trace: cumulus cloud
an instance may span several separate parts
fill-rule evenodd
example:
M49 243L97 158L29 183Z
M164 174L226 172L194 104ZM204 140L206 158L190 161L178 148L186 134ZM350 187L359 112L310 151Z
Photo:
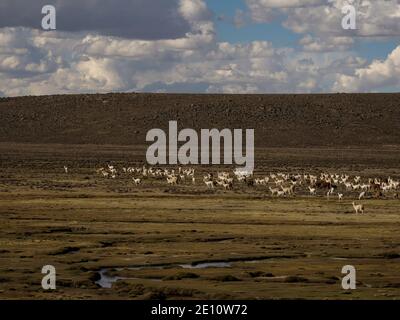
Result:
M350 37L330 37L322 39L318 37L313 37L309 35L304 36L298 43L303 46L303 50L308 51L324 52L325 51L344 51L349 49L354 43L354 39Z
M339 34L327 37L322 34L306 33L300 41L301 48L278 48L270 41L251 41L247 43L218 42L215 32L213 20L204 0L179 0L174 11L186 21L188 28L184 35L178 37L142 39L129 39L96 32L77 32L61 31L45 32L29 27L0 27L0 94L9 96L46 94L124 91L182 92L253 93L325 92L338 91L375 90L385 85L398 85L396 77L399 73L399 54L396 50L384 61L369 63L350 50L354 39ZM278 1L266 0L257 2L273 10L301 10L299 1ZM319 7L319 1L302 1L303 6L309 5L308 9ZM279 4L287 6L280 9ZM250 0L256 5L257 0Z
M254 9L256 5L258 9L274 8L282 8L305 7L322 4L326 1L322 0L246 0L249 6L253 6Z
M335 90L346 92L364 92L380 90L386 87L400 87L400 45L396 49L391 52L384 61L375 60L370 64L362 68L357 68L352 75L338 75L337 80L334 85Z
M66 32L59 31L47 32L24 27L12 27L0 28L0 86L7 95L46 94L80 92L102 92L140 89L147 85L152 84L153 79L158 78L172 66L193 55L201 56L200 51L214 45L214 29L210 14L203 0L179 0L176 12L183 17L190 27L183 37L175 38L151 40L126 39L90 32L86 33Z
M265 41L255 41L245 44L233 44L226 42L216 42L208 22L184 38L180 39L149 41L131 41L107 36L91 35L80 36L68 33L43 33L37 30L17 28L0 29L0 53L2 57L0 67L0 86L6 95L49 94L58 93L125 91L173 91L183 87L210 92L317 92L329 89L338 70L355 62L348 60L347 54L320 57L316 54L299 53L289 48L275 48L272 43Z
M244 11L239 9L237 9L233 21L234 25L238 28L239 28L243 27L246 23L246 15Z
M374 1L366 0L289 0L246 0L248 7L255 22L269 22L272 16L280 14L285 16L284 26L297 33L309 33L321 36L349 36L362 37L395 36L400 35L400 26L399 22L400 12L400 5L397 0L378 0ZM357 29L351 31L342 29L341 22L343 17L342 8L350 3L353 3L357 12L356 20L357 24Z

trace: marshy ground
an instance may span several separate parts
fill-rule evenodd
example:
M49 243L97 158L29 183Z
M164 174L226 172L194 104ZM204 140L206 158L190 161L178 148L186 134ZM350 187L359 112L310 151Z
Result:
M392 198L362 200L367 210L364 215L354 215L350 197L342 201L304 195L281 199L272 198L263 187L236 188L232 191L210 190L202 183L168 187L164 182L149 180L136 187L128 180L102 179L94 170L106 163L140 165L143 161L143 148L110 146L41 145L0 143L0 299L281 299L285 298L372 299L400 299L400 200ZM262 174L275 171L298 172L315 172L325 171L372 176L400 177L400 150L397 146L380 148L306 149L261 149L256 151L256 170ZM57 272L57 290L45 292L41 287L41 267L48 264L55 265ZM357 271L357 290L346 291L341 288L341 270L344 265L354 265ZM70 168L68 175L63 170L64 164ZM206 172L208 167L198 168Z

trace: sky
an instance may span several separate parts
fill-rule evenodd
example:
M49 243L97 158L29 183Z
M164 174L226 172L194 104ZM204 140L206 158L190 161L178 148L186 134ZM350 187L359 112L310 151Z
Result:
M34 0L0 0L0 96L121 92L264 93L396 92L400 92L400 0ZM43 5L53 5L56 10L56 30L42 30ZM347 30L342 27L343 8L351 4L355 9L356 30Z

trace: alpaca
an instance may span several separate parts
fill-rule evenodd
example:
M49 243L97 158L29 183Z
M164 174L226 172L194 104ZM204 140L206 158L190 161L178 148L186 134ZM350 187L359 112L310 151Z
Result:
M356 204L354 201L352 204L354 209L357 215L358 213L359 212L364 213L364 205L360 204Z

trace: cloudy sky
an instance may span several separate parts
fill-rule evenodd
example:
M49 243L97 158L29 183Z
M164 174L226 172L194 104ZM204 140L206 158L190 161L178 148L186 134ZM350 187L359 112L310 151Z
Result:
M0 96L42 95L47 94L109 92L172 92L241 93L400 92L400 0L34 0L0 0ZM42 5L53 4L57 11L57 31L45 31L41 29ZM357 10L357 30L342 29L343 7L352 1Z

